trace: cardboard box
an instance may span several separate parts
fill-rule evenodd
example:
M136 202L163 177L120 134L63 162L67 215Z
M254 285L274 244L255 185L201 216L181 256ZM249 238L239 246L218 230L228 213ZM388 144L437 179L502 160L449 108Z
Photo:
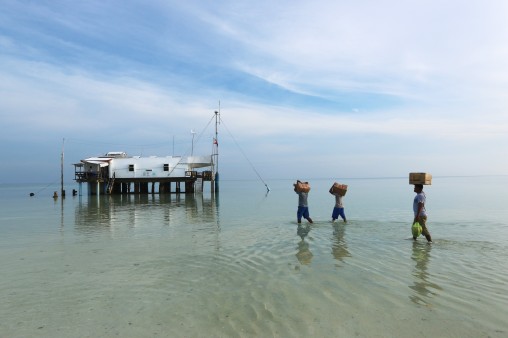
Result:
M344 184L340 184L336 182L332 185L331 191L332 190L333 193L337 193L341 196L345 196L345 195L347 191L348 186Z
M409 176L409 184L414 184L431 185L432 177L432 175L428 173L410 173Z
M298 182L294 184L294 190L297 192L307 192L307 194L310 190L310 186L308 182L306 182L296 181Z

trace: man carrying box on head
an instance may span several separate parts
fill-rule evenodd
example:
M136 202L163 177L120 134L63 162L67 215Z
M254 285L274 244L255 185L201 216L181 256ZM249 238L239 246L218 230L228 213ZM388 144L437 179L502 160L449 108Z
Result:
M294 185L294 190L299 196L298 208L297 213L297 220L300 225L302 217L306 219L309 223L313 223L313 222L309 215L308 203L307 200L310 189L308 182L302 182L298 180Z
M414 191L416 194L413 203L414 219L413 224L417 222L421 225L422 229L422 234L427 238L428 242L432 242L431 236L426 226L427 215L425 207L426 197L425 193L423 191L423 184L414 184ZM416 242L416 237L413 236L413 238Z

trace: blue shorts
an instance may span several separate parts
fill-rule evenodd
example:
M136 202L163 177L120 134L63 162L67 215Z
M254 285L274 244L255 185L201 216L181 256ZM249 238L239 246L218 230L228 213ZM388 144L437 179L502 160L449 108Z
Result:
M297 215L298 222L299 220L300 222L302 217L306 219L310 218L309 217L309 211L308 207L300 206L298 206Z
M344 208L342 208L334 207L332 214L332 219L334 220L338 219L339 216L343 219L345 220L346 218L344 211Z

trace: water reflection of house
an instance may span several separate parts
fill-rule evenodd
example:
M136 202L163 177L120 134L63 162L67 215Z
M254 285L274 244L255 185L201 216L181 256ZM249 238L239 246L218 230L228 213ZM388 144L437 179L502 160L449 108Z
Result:
M87 158L75 164L75 179L79 184L80 195L82 190L82 183L87 183L88 195L142 193L193 193L197 191L203 191L203 182L211 181L211 190L214 191L214 181L216 177L213 155L203 156L170 156L162 157L152 156L148 157L134 156L129 156L124 152L108 152L103 156ZM184 190L180 187L183 182Z
M105 232L112 233L130 228L147 228L155 226L158 230L161 225L173 225L175 230L185 224L204 224L208 226L218 225L217 199L215 193L208 196L204 194L131 194L126 195L120 194L115 194L103 199L98 196L90 196L85 203L79 203L75 210L75 226L77 231L82 234L89 234Z

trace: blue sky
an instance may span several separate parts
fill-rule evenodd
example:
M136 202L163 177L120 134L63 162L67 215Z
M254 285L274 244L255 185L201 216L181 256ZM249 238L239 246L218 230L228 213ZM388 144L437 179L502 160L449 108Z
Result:
M65 145L65 179L73 179L73 162L110 151L125 151L131 155L188 155L192 142L191 130L195 130L194 154L210 152L214 128L205 128L220 104L223 125L219 128L221 174L224 179L257 179L249 160L264 179L295 178L403 177L412 171L426 171L436 176L508 174L508 2L503 0L437 1L321 1L134 1L124 0L78 1L0 1L0 138L1 144L0 183L60 181L60 152Z

